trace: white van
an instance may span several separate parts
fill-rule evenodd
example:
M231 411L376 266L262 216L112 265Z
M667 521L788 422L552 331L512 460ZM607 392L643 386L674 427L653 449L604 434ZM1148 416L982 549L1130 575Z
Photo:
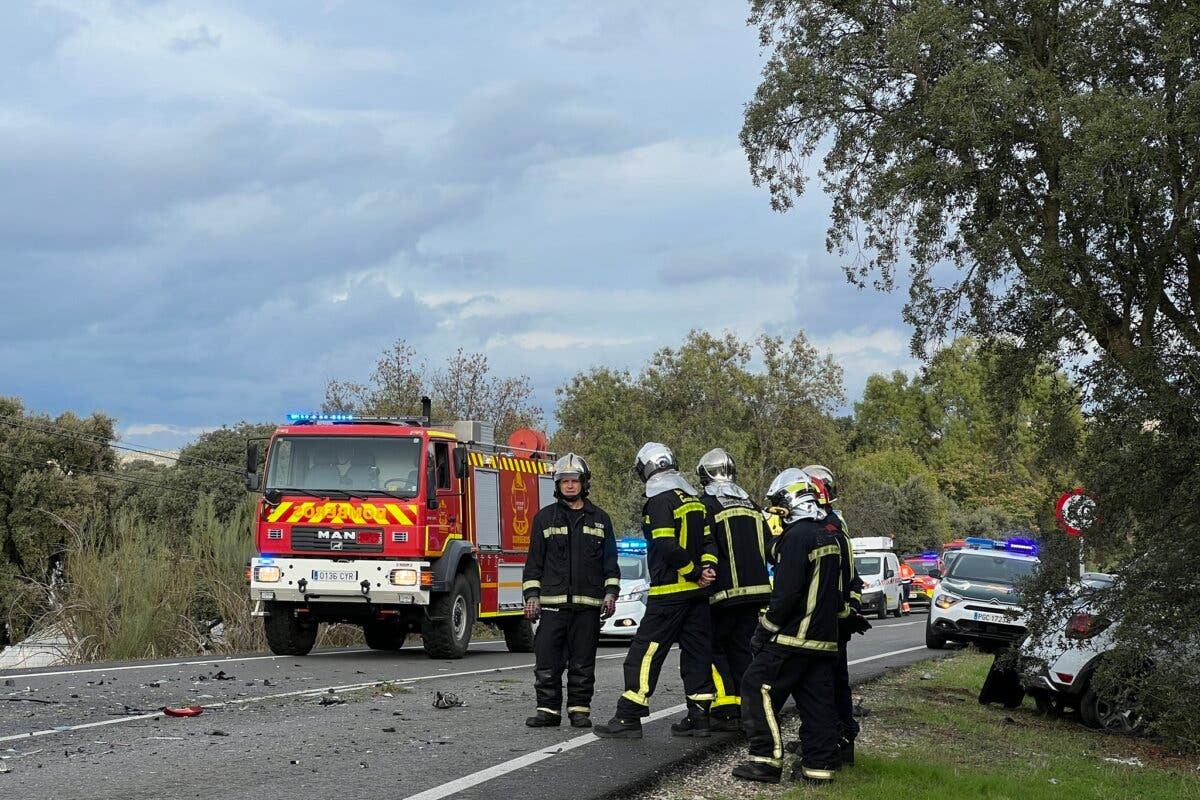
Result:
M863 581L861 609L863 615L876 614L879 619L884 619L890 613L899 618L902 612L902 586L899 574L899 560L894 551L894 540L889 537L860 537L851 539L856 571Z

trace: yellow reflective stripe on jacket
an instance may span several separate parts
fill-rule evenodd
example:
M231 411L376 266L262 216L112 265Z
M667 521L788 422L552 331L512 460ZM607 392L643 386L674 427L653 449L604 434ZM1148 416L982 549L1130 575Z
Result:
M585 525L582 528L582 532L587 535L602 538L605 536L605 532L603 528Z
M758 585L733 588L716 593L710 597L710 603L716 603L726 599L755 595L769 595L771 591L771 587L768 583L763 585Z
M602 603L602 598L596 598L583 595L554 595L552 596L545 596L538 598L540 603L544 605L574 604L599 607Z
M709 563L713 564L717 563L718 559L719 558L715 555L705 553L701 557L701 563ZM731 555L731 563L732 561L732 553Z
M535 589L536 588L541 589L541 584L540 580L528 580L523 582L522 587L523 590Z
M682 579L682 576L692 571L695 567L694 562L690 561L684 566L677 570L677 572Z
M808 557L809 561L816 561L824 557L832 555L840 555L841 549L839 545L827 545L813 550L809 552Z
M683 592L699 590L701 588L698 583L691 581L681 581L672 584L657 586L651 586L648 593L652 596L656 596L681 593Z
M683 503L673 511L673 516L679 523L679 542L681 547L686 550L689 533L687 521L688 514L693 513L698 513L706 517L707 509L699 500L692 500Z
M819 566L814 570L810 580L809 591L806 599L805 614L797 632L797 637L804 639L811 622L813 614L815 610L819 593L820 579L820 571Z
M651 531L652 538L656 539L661 538L675 538L675 528L658 528Z
M760 624L767 630L772 633L777 633L781 628L770 621L766 614L763 614L760 619Z
M555 535L568 535L568 528L563 526L556 526L554 527L548 527L544 529L544 536L548 538Z
M620 578L608 578L605 582L605 587L620 587Z
M806 638L789 636L782 634L778 634L771 639L778 644L786 646L818 651L825 652L835 651L839 648L837 642L831 642L807 639Z

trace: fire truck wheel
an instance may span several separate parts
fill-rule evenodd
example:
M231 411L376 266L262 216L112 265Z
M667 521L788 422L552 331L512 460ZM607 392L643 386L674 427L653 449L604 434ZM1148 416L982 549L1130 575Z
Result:
M515 653L534 653L534 633L532 623L527 619L517 618L504 621L502 625L505 641L508 651Z
M315 645L319 624L297 618L292 606L285 604L269 603L267 607L268 613L264 620L265 635L270 649L275 655L293 655L298 656L307 655Z
M401 648L406 637L406 633L394 623L385 621L373 620L364 623L363 628L365 641L370 648L376 650L397 650Z
M425 653L433 658L455 659L463 657L467 652L476 615L474 596L466 575L459 573L449 593L433 597L428 608L428 616L435 619L424 619L420 627Z

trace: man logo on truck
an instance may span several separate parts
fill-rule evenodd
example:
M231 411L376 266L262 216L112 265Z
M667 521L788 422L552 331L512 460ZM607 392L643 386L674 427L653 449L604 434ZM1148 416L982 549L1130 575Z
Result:
M356 541L357 537L357 531L322 530L316 531L316 538L320 540L345 541Z

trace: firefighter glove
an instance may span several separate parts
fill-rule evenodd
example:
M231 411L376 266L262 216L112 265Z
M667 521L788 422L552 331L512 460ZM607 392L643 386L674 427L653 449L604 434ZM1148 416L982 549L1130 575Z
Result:
M750 651L752 655L756 655L763 650L766 644L769 640L770 634L760 623L756 628L750 643Z
M540 602L537 597L532 597L526 600L524 613L527 620L536 621L540 616L541 611Z
M602 602L600 616L602 620L608 619L614 615L616 604L616 598L611 594L607 594Z
M863 616L857 612L852 611L849 616L839 621L847 640L851 634L864 634L873 627L871 623Z

